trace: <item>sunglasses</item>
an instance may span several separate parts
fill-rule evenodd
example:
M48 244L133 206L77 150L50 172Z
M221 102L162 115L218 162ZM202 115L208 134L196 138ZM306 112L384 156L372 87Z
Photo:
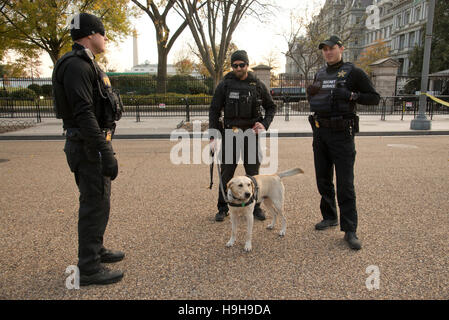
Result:
M238 67L243 68L246 66L246 63L242 63L238 64L234 64L230 65L233 67L231 68L237 69Z

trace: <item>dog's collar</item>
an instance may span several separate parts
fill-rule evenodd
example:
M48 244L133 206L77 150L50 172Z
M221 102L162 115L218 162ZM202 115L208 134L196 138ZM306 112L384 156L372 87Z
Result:
M254 185L254 192L252 198L257 201L258 197L258 193L259 189L256 179L252 176L248 175L245 176L249 178L250 180L251 178L251 180Z
M245 207L249 205L253 202L255 201L255 199L254 195L253 195L248 202L239 203L239 204L229 202L228 205L234 207Z
M249 200L248 202L245 202L238 204L233 203L229 202L228 205L234 207L245 207L251 204L252 202L257 201L258 193L258 185L256 180L253 176L247 175L245 176L252 180L252 182L254 185L254 190L253 194Z

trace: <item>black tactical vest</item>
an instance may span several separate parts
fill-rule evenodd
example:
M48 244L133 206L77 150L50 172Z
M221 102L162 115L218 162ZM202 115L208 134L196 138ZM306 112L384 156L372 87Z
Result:
M321 82L321 88L317 94L311 97L310 102L310 110L313 112L322 112L324 113L337 112L345 113L354 111L354 103L351 102L333 98L333 90L336 88L347 88L347 79L354 66L352 63L344 63L340 68L333 71L332 73L328 73L326 67L321 68L317 73L315 80Z
M251 127L259 120L261 115L260 110L261 101L260 98L260 87L256 79L250 82L231 79L225 79L225 92L224 123L226 127L238 127L244 129Z
M89 63L92 67L97 77L97 85L93 88L95 109L101 109L101 112L95 112L96 116L101 115L101 124L102 127L112 128L114 121L120 120L123 112L123 104L119 95L118 92L112 89L110 81L108 77L97 64L92 53L87 49L82 50L74 50L65 54L62 58L58 60L52 74L54 110L58 119L69 119L73 117L73 113L64 91L64 84L58 81L57 76L58 71L63 62L70 58L77 57L81 58Z

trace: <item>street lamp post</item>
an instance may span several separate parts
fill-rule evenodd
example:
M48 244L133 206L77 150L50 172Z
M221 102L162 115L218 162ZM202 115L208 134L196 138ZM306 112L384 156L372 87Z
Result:
M412 120L410 128L413 130L431 130L431 121L427 119L425 114L426 108L427 96L423 93L427 93L430 63L431 48L433 25L434 16L435 8L435 0L429 0L428 17L426 28L426 32L424 52L423 65L422 72L421 89L421 93L419 101L419 112L416 118Z

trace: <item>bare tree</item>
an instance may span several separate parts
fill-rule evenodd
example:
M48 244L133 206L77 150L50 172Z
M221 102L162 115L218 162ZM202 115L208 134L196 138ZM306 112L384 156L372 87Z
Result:
M285 56L293 62L299 71L300 75L307 79L310 78L311 73L316 70L319 66L323 65L324 61L321 53L318 49L319 44L326 38L324 30L324 23L318 19L314 19L311 23L307 23L307 17L296 17L292 15L291 18L291 29L289 34L284 36L286 39L288 44L288 48L286 52L284 52Z
M200 52L199 52L198 48L189 44L190 49L191 53L193 53L199 62L196 67L199 73L207 77L212 77L209 71L202 61L202 57ZM231 62L231 57L232 53L239 49L238 48L236 44L232 42L231 42L227 50L225 59L223 63L223 72L225 73L229 71L230 71L231 67L230 68ZM213 53L211 48L209 46L208 49L208 53L210 57L213 57ZM219 51L218 47L216 50Z
M324 60L321 53L318 49L319 44L328 37L333 34L338 34L345 44L349 44L363 27L366 16L362 15L355 21L353 21L355 16L351 13L353 9L359 9L352 7L352 2L336 1L327 1L318 14L313 16L308 17L307 13L300 17L291 15L291 29L289 33L284 36L288 44L288 49L284 54L294 63L300 74L307 78L311 78L311 76L320 66L324 65Z
M202 2L203 7L198 8L198 0L177 0L178 8L178 13L184 18L188 25L198 49L198 52L204 65L212 77L214 82L214 87L216 87L223 76L226 58L233 34L241 20L246 16L252 16L260 19L269 13L270 4L255 0L206 0Z
M166 93L167 77L167 67L168 55L173 45L176 40L184 30L188 24L186 20L181 23L176 30L170 37L170 30L167 24L167 15L177 2L176 0L162 0L157 3L152 0L145 0L146 4L142 4L140 0L133 0L131 1L147 14L153 23L156 31L156 35L158 52L157 90L158 93ZM195 1L195 8L198 1Z
M263 61L262 62L274 70L275 70L279 69L280 65L279 57L278 54L279 54L278 51L272 50L271 49L267 55L263 57Z

